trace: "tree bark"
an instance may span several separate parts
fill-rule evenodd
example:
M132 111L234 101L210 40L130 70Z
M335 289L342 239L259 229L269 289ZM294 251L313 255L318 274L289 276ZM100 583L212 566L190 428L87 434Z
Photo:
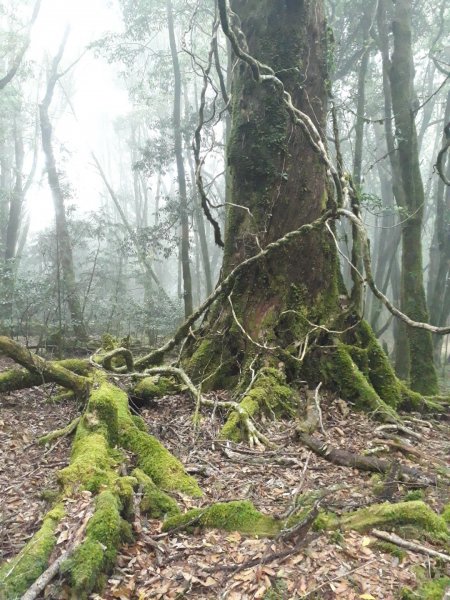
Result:
M432 243L430 250L430 284L429 307L431 322L437 325L446 325L450 312L448 285L450 266L450 237L449 233L450 197L450 187L445 185L440 177L437 181L436 213ZM435 354L438 364L441 360L442 340L436 335L434 341ZM444 123L450 122L450 93L448 91L444 119ZM447 159L447 176L450 180L450 160Z
M402 228L402 296L401 309L413 319L419 321L428 321L428 315L423 280L422 247L422 226L425 198L420 168L414 106L414 72L411 23L412 17L412 0L397 0L393 24L394 46L389 73L392 95L392 104L395 121L401 179L404 191L405 211ZM431 333L408 328L407 332L409 344L410 363L408 376L413 390L426 394L438 394L437 376L433 360L433 350Z

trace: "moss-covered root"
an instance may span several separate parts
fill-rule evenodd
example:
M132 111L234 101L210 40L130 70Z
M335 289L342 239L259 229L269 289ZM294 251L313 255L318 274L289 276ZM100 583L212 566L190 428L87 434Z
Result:
M47 377L42 373L35 372L31 372L26 369L14 369L0 373L0 393L4 393L40 385L53 380ZM49 363L56 371L59 366L78 375L88 377L90 372L90 366L88 361L79 359L66 359L68 360L57 361Z
M435 539L447 542L450 540L449 530L445 519L437 514L426 504L422 501L417 500L394 504L386 503L375 505L352 512L339 517L330 513L323 513L316 519L316 528L321 529L333 529L354 530L362 532L375 528L392 529L407 525L411 525L421 529Z
M74 597L81 600L88 597L92 590L100 590L105 582L105 575L113 566L121 541L131 540L131 529L128 523L122 519L121 514L122 507L119 496L108 490L99 494L96 500L94 514L88 524L85 539L70 558L62 566L61 570L67 577Z
M236 441L248 440L249 434L247 421L263 413L272 417L278 417L287 415L292 417L296 411L296 399L293 390L286 385L285 378L281 371L273 368L263 368L258 374L252 387L244 396L239 405L239 411L233 411L228 418L220 433L220 437Z
M61 484L66 491L78 485L95 493L102 486L111 487L117 478L114 468L121 456L114 448L118 444L136 455L138 467L148 475L158 487L170 491L178 491L195 496L201 496L201 491L195 479L186 474L182 464L155 438L144 431L140 421L131 415L128 404L128 397L122 390L108 383L103 383L91 393L86 413L81 420L76 433L70 465L61 471L59 476Z
M353 402L362 410L370 411L377 419L387 422L399 422L399 417L395 409L396 407L394 401L391 406L383 399L380 396L370 378L370 367L365 374L363 367L357 364L351 354L352 347L350 347L338 342L338 346L326 366L327 374L327 379L331 381L336 386L343 398ZM390 395L385 398L391 398Z
M182 529L208 528L221 529L227 531L238 531L246 535L261 537L274 537L279 533L283 525L283 521L274 518L263 514L258 511L250 501L234 501L226 503L217 503L205 508L190 510L184 514L171 517L164 522L163 530L168 531Z
M42 574L47 567L49 558L53 549L56 544L56 532L57 526L64 515L63 507L58 505L49 512L46 516L41 527L17 556L11 561L6 563L0 567L0 598L11 599L21 597L35 580Z
M132 391L132 396L142 403L150 402L156 398L162 397L166 395L176 393L180 391L180 386L170 379L166 377L158 376L150 376L139 381Z
M78 418L73 419L70 423L63 428L52 431L45 435L38 438L38 444L43 445L47 444L53 441L62 437L65 437L73 433L77 427L80 421L80 417L76 417Z
M36 354L31 353L27 348L9 338L4 336L0 336L0 351L28 370L32 374L39 377L39 383L48 382L53 382L73 391L79 397L85 397L89 389L89 379L75 373L55 362L46 361Z
M179 514L179 509L175 500L157 487L150 477L149 477L140 469L136 469L132 472L132 476L137 480L142 493L142 498L140 504L140 510L151 518L156 519Z

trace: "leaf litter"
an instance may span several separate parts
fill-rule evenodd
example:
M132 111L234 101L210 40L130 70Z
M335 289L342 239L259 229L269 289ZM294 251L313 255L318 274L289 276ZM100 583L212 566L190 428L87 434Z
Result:
M135 541L121 549L116 566L102 594L92 594L92 600L127 600L195 598L217 598L230 600L307 598L326 600L394 600L404 586L417 586L417 567L422 566L430 573L443 568L433 559L408 551L402 559L381 550L371 534L322 532L305 547L295 550L295 541L247 538L239 533L214 530L161 534L161 522L137 514L134 521ZM157 400L153 408L140 411L151 433L157 436L199 481L205 495L200 500L181 495L175 496L181 508L205 507L213 502L248 499L262 512L280 516L290 509L301 483L301 492L332 489L332 510L338 514L380 501L371 482L371 474L333 465L297 444L293 423L267 421L261 425L265 433L276 445L275 449L253 450L244 445L221 441L217 438L226 415L203 410L200 426L194 432L191 400L182 394ZM38 528L50 504L44 490L57 490L56 472L69 462L70 439L63 438L51 451L34 443L37 437L65 425L78 414L73 402L50 403L51 385L3 395L0 399L0 486L3 502L0 508L0 552L3 561L16 554ZM366 415L349 411L345 402L332 396L323 396L322 407L326 438L334 447L360 453L380 446L380 440L374 437L374 423ZM449 466L450 433L446 423L433 422L433 428L419 419L409 426L423 436L410 442L424 454L422 458L406 456L390 449L389 458L398 458L404 465L428 467L427 456ZM58 541L52 561L62 552L92 509L91 494L84 492L66 507L67 515L59 526ZM436 511L449 501L449 489L434 487L426 490L426 500ZM404 499L405 486L398 486L393 501ZM270 561L271 556L291 549L287 556ZM10 362L3 358L0 368L10 368ZM52 597L52 586L48 586L46 597ZM224 399L224 392L211 395ZM253 567L241 568L250 561Z

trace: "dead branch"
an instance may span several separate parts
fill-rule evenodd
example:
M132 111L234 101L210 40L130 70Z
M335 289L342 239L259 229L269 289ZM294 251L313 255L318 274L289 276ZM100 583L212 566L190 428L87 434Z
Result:
M327 443L322 442L300 430L298 434L300 442L314 452L314 453L335 465L343 466L360 470L378 473L387 473L391 468L392 463L374 457L370 457L352 453L344 450L334 448ZM414 483L414 487L427 487L436 483L436 479L413 468L401 466L399 470L399 479L406 483Z
M61 554L52 564L34 583L21 598L21 600L35 600L44 591L46 587L58 573L62 565L73 553L79 543L73 546Z
M375 430L376 433L385 432L396 431L404 434L410 437L414 437L416 439L420 441L424 438L422 435L407 427L403 425L399 424L385 424L377 427Z
M298 553L299 550L309 545L313 541L318 538L321 534L314 533L300 540L291 548L279 552L275 552L262 557L249 560L239 565L218 565L204 570L209 573L220 571L228 572L234 575L244 570L260 565L270 564L271 562L275 561L279 562L292 555Z
M74 552L81 543L83 539L82 536L92 514L88 513L85 517L80 528L78 530L72 543L69 548L58 557L38 578L21 598L21 600L35 600L44 591L46 587L58 573L62 565Z
M393 544L397 546L416 553L425 554L429 556L438 558L445 562L450 563L450 555L445 554L417 543L406 540L393 533L390 533L375 529L370 533L379 539Z

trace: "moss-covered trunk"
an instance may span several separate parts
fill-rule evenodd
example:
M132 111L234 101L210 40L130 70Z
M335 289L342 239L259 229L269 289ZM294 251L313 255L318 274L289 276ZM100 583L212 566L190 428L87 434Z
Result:
M412 33L411 29L412 7L411 0L399 0L396 4L393 24L394 48L389 72L392 95L392 104L395 117L396 134L402 186L404 191L404 208L407 218L403 218L402 233L402 266L401 307L403 311L416 321L428 321L428 315L423 280L421 233L425 198L420 169L414 106L414 69L412 49ZM425 331L407 328L406 347L402 348L402 355L408 359L402 366L402 376L410 379L412 389L425 394L437 394L437 377L433 361L433 351L431 334Z
M249 68L241 62L235 70L233 85L232 127L227 153L231 176L232 205L228 207L223 272L224 277L237 265L287 233L317 219L327 207L328 195L325 168L302 131L290 122L282 97L272 82L255 82ZM308 233L290 245L272 253L270 257L254 265L238 278L229 298L225 297L210 313L207 337L194 356L194 366L198 376L221 363L229 367L221 370L232 376L258 352L258 345L289 347L305 335L310 327L305 318L312 322L327 323L338 308L337 262L335 249L327 229ZM294 104L309 115L319 130L325 129L327 102L327 34L322 3L268 1L252 0L248 2L233 2L233 9L238 15L251 54L274 69L293 98ZM221 338L222 332L226 332L225 345ZM223 379L217 383L230 384L229 380Z

